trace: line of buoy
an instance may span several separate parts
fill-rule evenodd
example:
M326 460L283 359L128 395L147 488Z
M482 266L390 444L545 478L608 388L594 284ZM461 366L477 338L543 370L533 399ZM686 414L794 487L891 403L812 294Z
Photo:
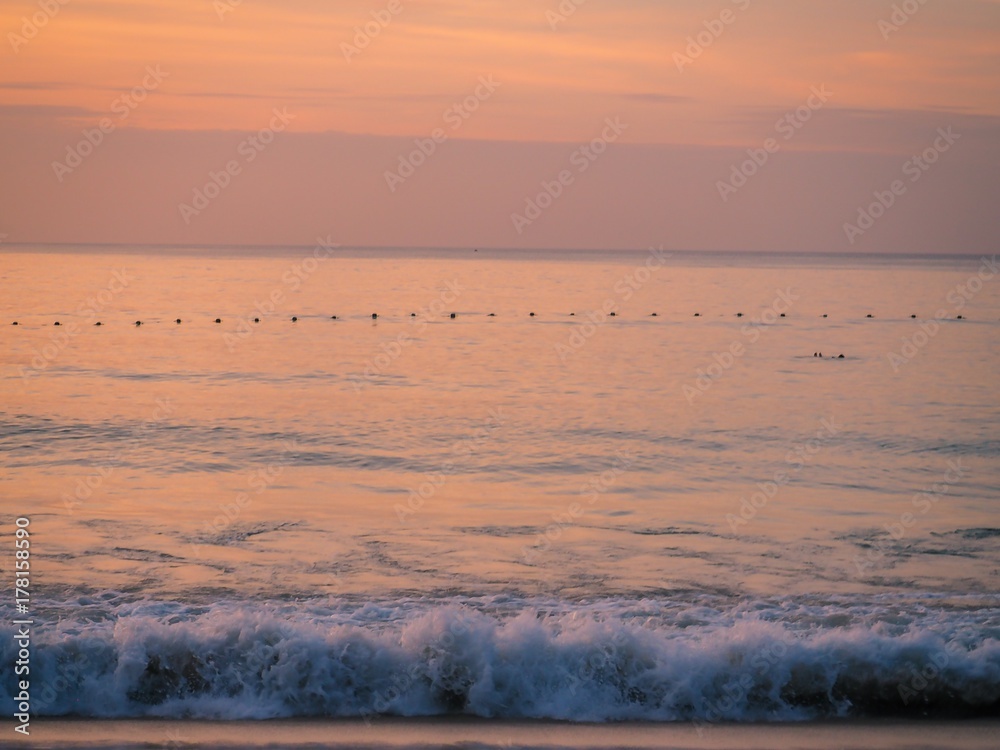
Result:
M371 313L371 319L376 321L379 317L379 313ZM613 311L608 313L608 317L618 317L618 312ZM453 312L448 314L450 319L456 319L458 314ZM965 316L958 314L955 320L966 320ZM221 318L215 318L214 323L219 325L223 322ZM648 317L659 317L658 312L651 312ZM261 323L260 317L253 317L253 323ZM735 317L740 318L744 317L744 313L736 312ZM864 316L868 319L873 319L875 315L869 313ZM918 314L910 314L909 319L918 319ZM54 321L52 326L62 326L61 321ZM291 316L291 323L299 320L298 316ZM178 325L182 323L182 318L178 318L173 321ZM536 317L536 313L533 311L528 313L528 317ZM703 317L700 312L695 312L692 317ZM411 312L408 317L413 318L417 317L416 313ZM487 313L487 317L496 317L496 313ZM141 320L137 320L134 325L138 326L143 324ZM570 312L568 317L576 317L576 312ZM20 321L12 321L11 325L18 326ZM784 319L788 316L782 312L779 317ZM332 315L330 319L335 320L339 319L337 315ZM827 319L829 314L822 314L822 318ZM104 325L101 321L94 325Z

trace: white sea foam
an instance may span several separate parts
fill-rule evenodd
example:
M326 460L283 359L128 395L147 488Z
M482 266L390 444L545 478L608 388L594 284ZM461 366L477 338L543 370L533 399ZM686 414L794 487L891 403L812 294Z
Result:
M546 718L579 721L794 721L814 718L892 715L990 715L1000 707L1000 608L929 599L906 615L891 601L632 601L610 600L578 605L557 600L459 599L354 603L319 600L292 606L233 601L198 607L159 602L118 602L105 611L84 601L50 603L45 610L59 622L37 628L32 661L33 706L39 715L204 717L222 719L322 716L435 716L455 714L502 718ZM0 710L10 713L13 683L6 679L0 687ZM4 633L2 659L12 662L11 634Z

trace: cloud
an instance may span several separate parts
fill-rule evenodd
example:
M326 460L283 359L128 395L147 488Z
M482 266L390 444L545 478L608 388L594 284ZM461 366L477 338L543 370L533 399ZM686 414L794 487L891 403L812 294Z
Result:
M687 96L673 95L651 92L630 92L616 94L622 98L635 101L670 104L683 103L696 101L693 97Z
M747 155L745 148L615 143L582 174L565 143L449 140L398 190L390 192L383 174L416 147L412 139L331 133L283 132L251 163L238 150L248 132L121 129L108 135L105 144L59 184L48 165L81 139L79 129L68 125L41 129L24 121L0 129L0 202L8 217L4 230L26 241L216 244L303 244L319 233L333 232L344 245L641 248L662 243L672 248L842 252L986 252L999 242L994 196L1000 192L996 140L965 138L896 202L892 210L855 246L846 243L842 223L855 220L858 208L900 175L906 156L882 151L783 149L727 202L721 202L717 187ZM511 218L562 169L573 170L574 180L548 210L520 236L512 227ZM240 173L212 204L187 225L179 216L178 204L187 201L232 159L240 160Z
M22 104L0 104L0 117L17 118L53 118L84 117L98 115L96 111L83 107L67 105Z
M76 89L81 88L80 84L68 82L55 81L49 82L33 82L14 81L10 82L0 82L0 90L37 91L54 91Z

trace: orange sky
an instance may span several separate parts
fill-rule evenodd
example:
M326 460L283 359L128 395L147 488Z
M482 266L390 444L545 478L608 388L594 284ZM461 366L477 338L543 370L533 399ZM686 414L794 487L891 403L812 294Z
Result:
M951 162L996 165L1000 103L1000 2L981 0L907 0L918 10L894 31L879 22L892 21L893 2L797 0L487 0L460 2L449 0L130 0L39 0L35 2L2 0L1 9L0 113L6 150L38 153L35 168L15 156L7 160L2 197L66 207L66 217L50 215L45 227L29 224L8 203L0 222L13 241L88 239L92 241L249 241L237 228L201 234L170 222L123 234L73 220L81 208L52 177L51 163L80 133L109 117L116 127L107 144L131 130L152 148L171 149L170 131L207 135L218 131L254 132L270 123L275 106L294 118L282 136L300 155L263 153L270 160L309 158L305 135L425 138L442 126L450 139L502 142L508 150L539 143L579 145L600 134L605 117L617 117L629 127L617 145L714 149L757 147L774 132L774 122L805 102L813 86L826 86L831 100L781 146L787 157L794 152L905 155L928 144L937 127L960 124L966 139ZM116 162L112 147L104 144L72 178L99 190L129 180L127 163ZM499 84L456 128L447 124L449 108L474 94L482 76ZM544 175L527 177L499 213L509 215ZM121 98L150 79L147 70L162 70L164 78L137 102ZM705 213L719 210L716 173L706 174ZM228 148L187 177L192 189L201 175L226 163ZM379 32L347 60L346 49L365 25ZM689 36L711 43L679 70L676 55L690 53ZM371 173L380 178L402 148L385 141L389 157L371 165ZM467 238L421 234L421 243L462 244ZM447 174L439 184L421 174L426 189L450 196ZM351 242L387 242L380 233L351 232ZM519 244L523 238L489 234L480 244ZM370 199L392 213L391 196L376 191ZM189 150L167 160L171 180ZM856 205L881 184L854 188ZM267 232L274 241L293 242L292 231ZM966 184L979 178L967 173L947 177ZM512 164L514 149L494 163ZM580 204L580 217L590 214L590 204Z

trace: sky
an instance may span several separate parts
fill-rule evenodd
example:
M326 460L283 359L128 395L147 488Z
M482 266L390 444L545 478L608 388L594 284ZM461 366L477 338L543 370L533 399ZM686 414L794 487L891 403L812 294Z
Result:
M468 0L0 0L0 240L7 243L64 243L312 245L320 236L344 245L378 246L734 250L818 252L994 253L1000 234L1000 2L993 0Z

